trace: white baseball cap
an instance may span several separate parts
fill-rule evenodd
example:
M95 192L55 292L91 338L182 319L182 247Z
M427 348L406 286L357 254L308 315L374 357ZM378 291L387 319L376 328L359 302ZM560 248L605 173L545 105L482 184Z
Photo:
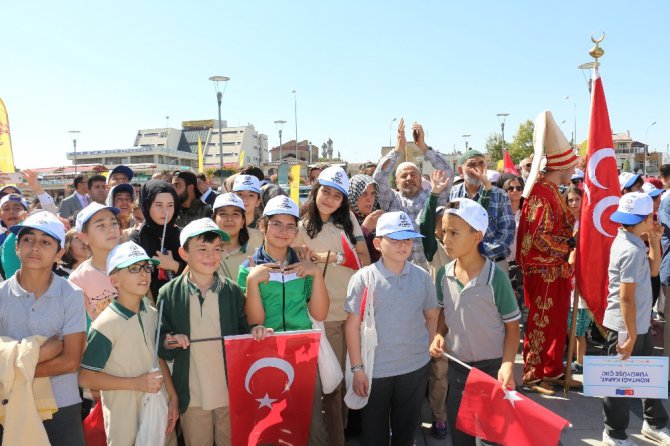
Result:
M643 192L647 194L651 197L654 198L662 194L663 190L659 189L656 187L651 183L644 183L641 188ZM0 207L2 206L2 202L0 200Z
M230 239L229 235L218 227L211 218L205 217L191 222L182 229L180 233L180 245L183 247L190 238L200 235L206 232L214 232L220 236L223 241L229 241Z
M404 240L417 238L421 238L424 236L415 231L411 220L405 212L401 211L395 212L388 212L379 217L376 226L376 236L384 236L396 240Z
M345 197L348 196L349 183L349 179L345 171L340 166L330 166L321 172L318 177L318 182L323 185L335 188L342 193Z
M30 228L39 230L49 235L54 238L60 243L60 248L64 247L65 232L65 227L61 221L53 214L47 211L39 211L29 216L20 224L11 226L9 229L13 234L18 235L23 228Z
M445 213L452 214L458 216L468 223L474 230L481 232L483 236L485 235L488 227L488 213L479 203L467 198L456 198L446 205Z
M574 173L571 177L571 180L576 180L580 179L583 180L584 178L584 171L578 168L576 168Z
M637 181L640 176L639 174L636 174L628 172L624 172L619 175L620 190L621 189L622 190L630 187Z
M245 190L255 192L260 194L260 182L256 176L250 175L238 175L235 179L233 185L232 192L244 191Z
M28 205L27 202L21 195L13 193L11 193L4 196L0 200L0 209L5 204L10 201L12 201L18 203L26 210L28 209Z
M227 206L234 206L239 208L245 211L245 208L243 200L235 194L231 192L225 193L217 196L213 205L213 211L215 211L219 208Z
M611 215L610 219L614 222L630 225L634 225L643 221L647 216L653 212L653 200L647 193L641 192L632 192L622 196L619 201L618 209Z
M155 259L149 257L144 249L136 243L131 241L122 243L114 247L107 256L106 267L107 275L110 275L114 269L121 269L142 261L147 261L155 266L159 264L159 260Z
M291 215L297 218L300 218L299 210L297 204L287 196L276 196L268 201L263 211L263 216L269 216L281 214Z
M77 214L75 228L77 233L82 232L84 224L88 222L96 213L102 210L106 209L110 211L115 215L119 214L119 209L112 206L106 206L96 202L93 202L84 208Z

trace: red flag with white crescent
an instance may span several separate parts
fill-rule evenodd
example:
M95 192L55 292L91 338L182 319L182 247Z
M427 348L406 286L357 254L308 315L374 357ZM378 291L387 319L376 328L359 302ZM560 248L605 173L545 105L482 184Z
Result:
M514 175L518 176L518 172L507 149L505 149L504 152L503 161L504 159L503 169L504 173L514 174Z
M341 265L357 271L363 267L354 248L345 234L344 231L341 231L341 241L343 252L344 259Z
M282 444L300 446L308 444L320 338L320 331L314 330L279 333L269 336L261 341L254 341L250 335L224 337L228 380L231 428L231 442L233 446L248 446L262 444Z
M584 195L582 203L577 251L576 274L576 281L582 296L598 323L602 324L607 302L608 288L608 269L611 245L617 234L619 225L610 220L611 214L616 210L621 195L618 178L617 167L607 106L602 81L596 68L594 69L592 87L591 110L584 184Z

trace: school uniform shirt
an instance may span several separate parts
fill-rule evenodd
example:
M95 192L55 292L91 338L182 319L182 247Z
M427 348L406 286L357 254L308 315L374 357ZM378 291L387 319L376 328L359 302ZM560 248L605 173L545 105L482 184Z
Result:
M83 291L87 320L87 327L90 326L90 322L95 320L111 303L118 295L118 291L112 285L106 272L98 269L92 264L92 259L89 258L78 266L70 275L68 280Z
M117 300L113 300L107 308L92 323L85 352L81 361L81 367L88 370L105 373L117 377L137 377L152 370L155 348L155 335L157 328L157 312L148 302L140 301L139 313L136 313L120 304ZM139 418L144 392L124 390L101 391L101 396L105 429L108 444L130 445L134 443L139 427Z
M222 254L222 258L221 263L217 271L220 276L228 278L237 283L240 266L243 262L247 260L263 242L264 238L263 234L259 230L248 228L249 239L246 243L230 253L224 251Z
M48 338L55 337L62 340L64 336L72 334L85 332L85 312L82 291L64 279L52 273L52 281L46 292L37 299L34 294L23 289L19 283L16 275L0 284L0 336L5 336L18 340L37 335L44 336ZM50 377L51 386L58 408L70 406L81 402L78 389L77 372Z
M365 289L373 289L373 302L378 344L375 350L373 378L382 378L401 375L415 371L427 364L430 359L428 352L429 338L423 311L437 308L435 288L429 274L423 269L407 261L399 275L388 270L381 260L356 272L349 283L344 309L348 313L360 314L362 296Z
M502 357L505 333L505 324L520 319L520 312L508 275L487 258L479 276L473 279L467 284L462 284L455 275L456 259L438 270L436 284L438 304L443 307L445 322L449 330L445 338L446 351L462 361L473 362Z
M190 354L189 392L190 396L189 407L199 407L205 410L212 410L229 405L229 399L224 361L223 343L219 341L209 341L190 344ZM221 336L221 331L218 296L222 288L222 282L217 279L212 286L203 296L200 289L186 277L189 289L189 305L190 339L198 339Z
M350 268L333 263L329 263L324 279L330 300L330 306L326 321L342 321L346 319L347 315L344 309L344 302L347 295L347 285L356 271ZM293 245L298 246L307 245L313 252L327 253L330 249L331 253L343 252L343 248L341 238L342 229L336 225L331 221L324 223L320 232L313 239L309 237L301 221L299 225L299 230ZM356 241L364 241L363 233L353 213L349 213L353 226L353 233ZM326 264L320 264L323 271Z
M650 268L645 245L641 238L620 228L617 235L611 246L608 273L609 280L607 304L602 326L618 332L626 330L621 310L620 293L622 283L635 283L636 322L638 335L645 335L650 330L650 321L653 301L650 274Z

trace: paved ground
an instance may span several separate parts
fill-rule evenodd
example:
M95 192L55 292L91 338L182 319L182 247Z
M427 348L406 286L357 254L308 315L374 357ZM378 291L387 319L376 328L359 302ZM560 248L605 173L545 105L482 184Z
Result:
M602 399L583 396L581 392L569 392L568 397L564 399L562 390L552 397L545 397L523 391L522 387L517 388L525 395L568 420L572 423L573 427L565 430L561 437L561 444L565 446L590 445L601 445L603 427L602 408ZM422 410L423 426L416 432L416 446L431 445L446 445L451 443L446 440L439 440L432 438L429 432L432 421L427 399ZM631 412L629 430L629 436L637 445L655 445L656 443L647 441L639 434L642 424L642 408L639 400L631 400ZM520 355L518 355L515 367L516 382L521 382L523 364ZM355 439L351 439L345 444L353 446L360 444ZM666 399L664 405L670 413L670 405ZM575 375L575 379L581 380L581 375ZM598 354L597 349L592 352Z

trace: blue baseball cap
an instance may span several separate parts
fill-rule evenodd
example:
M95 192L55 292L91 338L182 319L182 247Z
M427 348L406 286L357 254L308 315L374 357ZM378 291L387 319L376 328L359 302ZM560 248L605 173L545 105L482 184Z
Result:
M396 240L404 240L425 237L413 229L414 227L408 215L402 211L398 211L396 212L388 212L382 215L378 220L376 226L376 236L384 236Z
M117 165L110 173L109 178L111 179L112 176L116 173L121 173L125 175L128 179L128 181L131 181L134 175L134 173L132 169L127 166L123 165Z
M650 183L644 183L642 186L642 191L647 194L651 197L654 198L662 194L663 190L659 189L652 184Z
M321 172L318 177L318 182L322 185L334 188L340 192L346 197L348 196L349 183L349 179L345 171L340 166L330 166Z
M640 177L640 176L641 175L628 172L624 172L619 175L619 177L620 189L623 190L631 187Z
M628 225L635 225L643 221L649 215L653 212L653 200L647 193L641 192L632 192L622 196L619 201L618 209L610 217L611 221Z

